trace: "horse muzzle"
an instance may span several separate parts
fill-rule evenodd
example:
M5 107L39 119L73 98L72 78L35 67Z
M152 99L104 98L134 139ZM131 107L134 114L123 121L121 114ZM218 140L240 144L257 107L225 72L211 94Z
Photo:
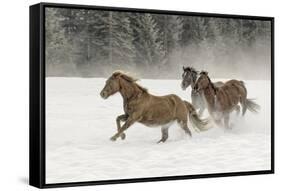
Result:
M101 91L100 95L103 99L107 99L108 97L108 95L106 91Z
M196 87L194 87L193 90L195 93L199 93L200 89Z
M186 90L187 89L187 85L183 83L181 83L181 86L182 90Z

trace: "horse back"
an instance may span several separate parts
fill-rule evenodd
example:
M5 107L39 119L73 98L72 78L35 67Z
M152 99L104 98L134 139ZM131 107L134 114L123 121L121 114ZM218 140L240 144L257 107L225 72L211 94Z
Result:
M230 109L233 106L237 105L241 100L242 97L242 99L246 97L247 93L246 89L244 85L243 81L233 80L228 80L224 85L219 88L218 87L217 96L217 100L219 101L222 108L224 110Z
M150 95L146 100L142 100L146 103L142 104L142 105L146 107L140 108L142 110L141 115L141 120L140 122L148 126L159 125L161 125L166 124L172 121L177 119L179 114L183 115L182 117L186 116L185 119L187 116L187 111L184 102L177 96L173 94L162 96L158 96Z

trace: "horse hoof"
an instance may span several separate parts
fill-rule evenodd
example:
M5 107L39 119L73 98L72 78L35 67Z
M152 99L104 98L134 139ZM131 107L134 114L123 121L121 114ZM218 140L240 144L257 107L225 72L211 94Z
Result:
M116 141L116 138L115 137L111 137L110 140L112 141Z
M126 136L125 134L122 134L121 137L122 140L125 140Z
M157 144L164 143L165 141L161 139L161 140L158 141Z

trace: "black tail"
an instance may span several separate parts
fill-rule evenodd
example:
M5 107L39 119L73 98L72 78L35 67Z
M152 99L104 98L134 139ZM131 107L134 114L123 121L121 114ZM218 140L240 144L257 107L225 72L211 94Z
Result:
M207 126L209 122L209 120L207 119L200 119L199 116L196 111L193 105L190 103L186 101L184 101L189 113L189 115L190 121L195 129L195 130L204 131L208 130L209 128Z

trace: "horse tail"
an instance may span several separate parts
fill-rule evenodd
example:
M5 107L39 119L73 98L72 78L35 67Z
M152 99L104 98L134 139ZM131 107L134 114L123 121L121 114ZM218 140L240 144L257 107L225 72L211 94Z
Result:
M253 113L258 113L260 109L260 105L257 104L254 100L255 99L248 99L246 98L242 103L243 108L242 115L244 116L245 113L247 109ZM242 87L244 88L246 95L247 97L247 90L245 86L245 82L244 81L240 81Z
M189 115L190 121L196 131L205 131L209 129L207 126L209 122L209 120L207 119L200 119L199 116L196 111L193 105L190 103L186 101L184 101L184 102L189 113Z
M252 112L254 113L258 113L260 109L260 104L259 106L256 102L252 101L255 99L246 99L244 103L244 107L245 109L243 109L243 113L242 114L244 115L246 111L246 108L247 109Z

